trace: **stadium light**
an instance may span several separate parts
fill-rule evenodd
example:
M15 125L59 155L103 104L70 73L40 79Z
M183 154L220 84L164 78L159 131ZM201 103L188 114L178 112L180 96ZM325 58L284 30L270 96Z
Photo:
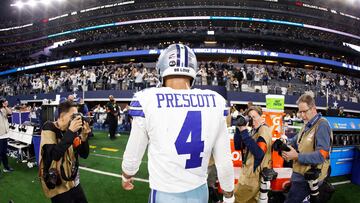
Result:
M35 7L38 2L38 1L33 0L29 0L27 3L29 6L34 7Z
M347 2L351 4L360 3L360 0L347 0Z
M48 5L52 2L57 2L59 3L67 1L65 0L30 0L22 1L20 0L15 3L10 5L10 6L19 8L20 9L24 7L25 6L35 7L38 4L42 4L47 6Z
M46 5L46 6L50 4L51 0L44 0L40 2L45 5Z
M14 4L11 4L11 6L14 6L19 8L20 10L24 5L24 3L20 1L18 1Z

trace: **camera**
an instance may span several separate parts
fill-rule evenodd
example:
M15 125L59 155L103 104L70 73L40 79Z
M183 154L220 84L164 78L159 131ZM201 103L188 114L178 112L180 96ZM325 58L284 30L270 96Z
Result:
M58 172L57 169L53 168L51 168L46 172L45 172L43 176L44 180L45 183L48 188L49 189L53 189L57 186L61 184L61 180Z
M271 185L270 181L271 181L277 178L278 173L273 170L275 169L265 167L260 173L261 177L260 191L258 203L267 203L268 201L268 193L271 189Z
M272 145L274 151L277 151L280 156L281 156L282 152L282 151L286 151L287 152L291 150L288 146L279 139L278 139L273 143L273 147Z
M273 170L275 169L265 167L261 172L261 176L264 180L265 181L271 181L277 178L278 173Z
M77 117L80 116L82 121L82 125L84 125L84 122L86 122L90 125L88 126L92 126L94 122L93 119L93 117L89 116L84 116L82 113L78 112L79 113L74 113L71 118L71 121L70 122ZM82 128L79 128L81 129L77 132L80 134L82 130Z
M91 116L84 116L82 113L78 112L79 113L74 113L72 116L71 121L76 118L76 117L81 116L81 119L84 125L84 122L86 122L91 126L92 126L94 122L93 121L93 117Z
M321 173L321 169L320 169L313 167L312 168L305 172L304 176L305 180L309 181L311 180L315 180L319 178L317 177L319 177Z
M310 202L315 203L319 203L323 201L320 201L319 182L319 180L318 179L321 173L321 169L315 168L317 167L312 166L309 170L305 172L304 177L307 181L310 188Z
M237 126L246 126L248 123L250 127L252 124L252 118L248 116L245 116L241 114L240 114L235 118L234 123L234 125Z

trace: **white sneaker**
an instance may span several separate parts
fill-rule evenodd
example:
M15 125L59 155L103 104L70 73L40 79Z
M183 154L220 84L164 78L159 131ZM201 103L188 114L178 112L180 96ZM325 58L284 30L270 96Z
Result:
M10 169L5 169L4 167L3 171L4 173L8 173L14 171L14 169L10 167L8 168Z
M117 136L115 137L120 137L122 135L119 133L115 135Z

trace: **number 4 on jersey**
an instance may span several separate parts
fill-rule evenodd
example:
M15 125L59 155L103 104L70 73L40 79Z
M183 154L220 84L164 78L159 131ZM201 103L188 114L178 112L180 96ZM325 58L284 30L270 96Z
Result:
M201 166L202 161L202 157L199 156L204 150L204 141L201 140L201 130L202 132L201 125L202 127L201 111L189 111L186 116L185 120L178 136L175 142L175 146L178 154L181 155L186 154L190 154L190 159L187 159L185 167L187 169L196 168ZM190 140L188 143L187 141L190 136Z

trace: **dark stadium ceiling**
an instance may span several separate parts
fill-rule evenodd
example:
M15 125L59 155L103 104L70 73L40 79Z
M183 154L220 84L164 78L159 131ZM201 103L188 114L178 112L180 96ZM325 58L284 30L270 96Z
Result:
M33 0L36 1L46 1L50 2L48 6L44 10L44 5L37 5L31 8L27 8L19 9L15 7L10 7L10 4L14 4L19 1L23 2L27 2L32 0L0 0L0 20L9 19L13 21L19 20L19 17L23 19L31 17L36 18L48 17L50 15L55 15L63 13L65 11L71 11L80 9L87 6L96 5L106 2L106 3L115 2L121 2L125 0ZM311 5L325 6L336 9L346 12L348 11L353 14L355 9L356 10L360 11L360 0L256 0L259 1L273 1L273 3L286 3L293 4L293 2L299 2L308 3ZM159 2L163 1L170 2L172 1L176 2L178 0L135 0L135 4L136 3L142 4L150 2ZM199 0L203 2L206 2L206 0ZM232 0L223 0L226 1L231 2ZM235 2L240 2L237 0L233 0ZM355 12L356 13L360 13L360 12Z

